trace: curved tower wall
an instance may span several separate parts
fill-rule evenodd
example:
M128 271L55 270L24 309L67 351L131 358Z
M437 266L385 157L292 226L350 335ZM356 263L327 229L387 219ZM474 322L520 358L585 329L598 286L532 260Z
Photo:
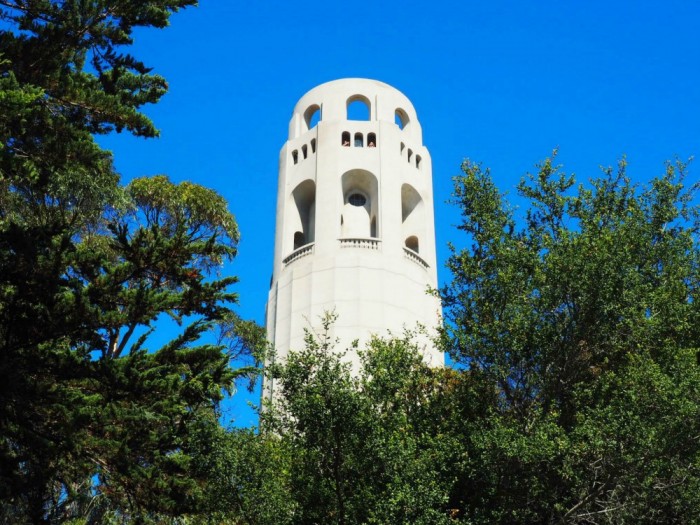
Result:
M437 286L431 162L429 153L422 143L422 131L413 106L403 94L385 83L364 79L344 79L323 84L305 94L296 105L289 126L289 138L280 152L274 265L266 315L268 337L276 349L277 359L284 358L288 351L304 347L304 328L317 328L324 312L334 310L338 316L332 335L340 340L338 349L346 349L355 338L364 341L372 334L400 333L404 327L414 328L418 322L429 328L436 327L440 316L440 301L426 293L427 288ZM445 358L426 341L425 358L431 365L442 365ZM369 120L348 120L348 105L365 107Z

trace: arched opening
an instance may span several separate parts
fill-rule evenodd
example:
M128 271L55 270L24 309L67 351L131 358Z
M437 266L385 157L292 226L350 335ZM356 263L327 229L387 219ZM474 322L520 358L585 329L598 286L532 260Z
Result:
M295 250L305 245L306 243L304 234L300 231L298 231L294 233L294 240L293 249Z
M293 163L296 164L298 163L298 150L293 150L292 153Z
M421 169L422 159L420 155L416 155L416 168Z
M395 124L402 130L406 128L410 122L408 117L405 111L398 107L395 111Z
M350 145L350 133L346 131L342 133L341 138L341 142L342 146L347 147L351 146Z
M421 196L414 187L409 184L403 184L401 191L402 213L402 222L406 222L418 208L422 208L423 202Z
M377 146L377 142L376 135L375 133L370 133L368 134L367 143L368 147L373 148Z
M312 154L316 152L316 140L315 138L310 141L311 147Z
M371 105L369 100L365 97L361 95L356 95L347 99L347 120L364 121L370 120L370 113Z
M400 148L400 155L403 156L403 153L405 149L405 144L402 142L401 141Z
M305 159L306 159L308 155L307 145L303 145L301 148L304 160Z
M294 232L289 238L291 246L288 244L287 252L290 248L294 250L314 241L315 231L315 183L311 180L305 180L298 185L293 191L291 195L291 201L288 207L287 217L285 222L289 228L287 231Z
M369 171L358 169L354 169L343 174L341 186L343 203L341 219L341 238L365 238L376 237L378 230L377 220L378 214L378 183L376 177Z
M316 126L321 119L321 111L320 106L316 105L312 105L305 111L304 116L304 120L308 130L309 130Z
M410 164L412 160L413 151L410 149L408 149L408 154L407 159Z
M354 146L357 147L363 147L363 134L361 133L356 133L354 137Z
M424 202L417 190L412 186L408 184L403 184L401 190L402 228L402 232L406 247L418 253L420 239L424 238L425 234L425 207Z

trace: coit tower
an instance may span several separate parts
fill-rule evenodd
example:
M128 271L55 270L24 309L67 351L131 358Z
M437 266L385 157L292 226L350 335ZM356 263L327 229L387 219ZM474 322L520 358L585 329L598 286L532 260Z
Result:
M440 301L426 291L437 286L431 160L428 151L422 142L422 130L411 102L399 91L384 83L366 79L342 79L323 84L306 93L295 106L289 126L288 140L280 150L274 264L266 315L268 337L276 352L276 359L283 359L289 351L303 348L305 329L316 328L325 312L335 312L337 319L332 328L332 337L339 340L338 349L347 349L354 340L367 341L372 334L386 335L388 330L396 334L420 324L430 329L436 327L440 318ZM435 366L443 364L444 356L426 339L423 349L425 360ZM348 355L357 367L357 355Z

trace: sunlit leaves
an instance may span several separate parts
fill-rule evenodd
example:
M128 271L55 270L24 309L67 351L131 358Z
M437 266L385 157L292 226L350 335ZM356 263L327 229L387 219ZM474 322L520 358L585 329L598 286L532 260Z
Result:
M468 438L473 473L488 472L465 482L481 495L466 506L476 522L521 522L559 520L571 523L588 523L603 515L615 523L694 521L700 511L690 493L698 485L700 440L697 424L699 378L694 358L700 345L700 246L698 235L697 185L688 186L685 163L668 164L664 173L645 187L631 184L625 160L579 187L551 157L539 165L536 173L521 180L517 191L527 203L522 214L516 215L497 191L488 172L473 163L465 162L463 175L455 179L455 195L465 217L460 227L471 246L453 252L448 262L453 281L441 291L446 310L445 340L452 355L497 396L480 428L474 426Z

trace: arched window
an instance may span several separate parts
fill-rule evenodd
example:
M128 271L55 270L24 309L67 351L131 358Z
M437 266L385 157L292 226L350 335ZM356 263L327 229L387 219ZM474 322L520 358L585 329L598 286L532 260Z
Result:
M410 149L408 149L408 162L411 163L412 159L413 151Z
M311 180L305 180L298 185L291 193L285 221L289 233L286 242L286 250L295 250L306 244L314 242L315 232L315 183Z
M405 111L398 107L395 111L395 123L399 128L403 130L407 127L409 123L409 119Z
M346 131L344 133L343 131L341 138L341 142L342 146L347 147L351 146L350 145L350 133Z
M305 159L306 159L308 155L307 146L308 145L303 145L301 148L304 160Z
M356 187L353 187L345 197L345 203L343 207L341 222L341 236L347 238L367 238L371 236L371 225L370 216L372 203L368 195Z
M296 164L298 163L298 150L293 150L292 153L293 163Z
M316 140L315 138L310 141L311 147L312 154L316 152Z
M370 101L365 97L360 95L356 95L349 98L347 102L347 120L353 120L366 121L370 120L370 107L371 109Z
M403 156L403 153L405 149L405 144L402 142L401 141L400 148L400 155Z
M377 142L376 135L375 133L370 133L368 134L367 143L368 147L372 148L377 146Z
M356 133L354 137L354 146L357 147L363 147L363 134L361 133Z
M423 200L417 190L412 186L408 184L403 184L401 190L402 228L402 235L405 240L405 247L417 253L419 252L419 240L425 237L425 224L426 220L425 213L425 205Z
M343 206L341 220L341 238L361 238L376 237L378 229L377 225L378 207L378 182L375 176L369 171L359 169L355 169L344 173L341 179Z
M420 155L416 155L416 168L420 169L421 167L421 163L422 159Z
M312 105L305 111L304 116L304 120L308 131L317 125L321 118L321 108L317 105Z

